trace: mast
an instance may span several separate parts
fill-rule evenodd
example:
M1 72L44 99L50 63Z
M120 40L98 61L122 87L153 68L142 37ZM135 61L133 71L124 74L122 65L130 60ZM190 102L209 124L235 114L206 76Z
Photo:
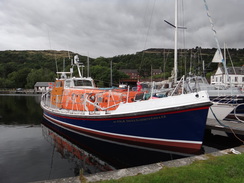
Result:
M226 61L223 57L219 43L219 42L217 38L217 33L215 29L214 28L214 24L211 17L208 6L206 0L203 0L205 5L206 13L207 11L207 16L208 16L212 31L213 31L214 37L217 45L217 49L219 53L219 54L223 59L222 58L222 63L224 67L225 71L225 73L227 76L227 83L229 79L229 75L227 70Z
M225 79L224 83L225 81L225 86L226 86L228 81L228 77L227 68L225 71ZM223 60L225 63L225 68L226 66L226 46L224 42L224 60ZM230 83L231 85L231 81L229 81Z
M112 88L113 84L112 73L112 59L110 62L110 85Z
M177 79L177 69L178 71L177 66L177 52L178 36L178 0L175 0L175 38L174 53L174 82L176 85Z
M81 75L80 67L80 63L78 55L75 55L74 58L74 63L77 67L79 75L79 77L83 77L83 73ZM82 67L82 72L83 72L83 68Z
M88 52L87 61L87 77L89 77L89 70L90 68L89 63L90 65L89 60L89 54Z

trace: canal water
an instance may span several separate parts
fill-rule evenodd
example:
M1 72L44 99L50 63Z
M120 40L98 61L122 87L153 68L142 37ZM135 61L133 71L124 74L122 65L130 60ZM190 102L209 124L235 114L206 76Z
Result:
M115 170L116 169L125 168L186 157L183 155L158 152L126 146L104 142L84 136L82 137L74 133L54 128L42 118L42 110L39 104L41 95L34 95L30 96L24 95L0 95L0 182L8 183L27 182L76 176L82 171L84 175L98 172ZM228 138L224 133L213 133L211 134L206 134L203 147L203 152L207 153L240 145L237 140Z

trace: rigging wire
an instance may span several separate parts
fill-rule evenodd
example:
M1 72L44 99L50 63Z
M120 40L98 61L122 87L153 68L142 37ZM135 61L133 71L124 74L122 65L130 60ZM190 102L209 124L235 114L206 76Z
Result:
M152 19L154 12L156 0L154 0L153 6L151 12L149 22L147 31L146 36L145 43L144 41L144 46L143 51L144 49L145 50L147 43L148 38L151 26ZM141 70L142 64L144 56L144 51L142 53L141 61L139 69L139 73Z
M236 71L234 67L232 59L228 48L226 44L226 49L231 62L234 73L236 76Z
M144 50L146 47L147 41L149 33L151 27L152 17L154 13L155 4L156 0L154 0L154 2L150 16L149 23L146 35L146 37L144 45Z
M185 29L185 16L184 11L185 13L184 6L184 2L185 1L181 0L181 3L178 3L182 6L179 8L181 12L180 13L181 15L179 20L181 23L180 22L182 29L181 27L182 31L182 37L183 49L181 49L181 57L182 55L181 64L181 68L185 68L184 69L185 74L183 74L183 72L181 69L182 75L185 75L186 75L186 54L185 50L186 46L185 31L186 27ZM184 64L184 67L183 66Z
M186 41L186 34L185 30L187 29L185 26L185 14L184 1L182 0L180 1L182 2L178 3L178 9L180 15L182 15L178 17L178 22L180 22L181 26L177 25L178 31L179 29L184 30L181 33L182 41L179 42L182 42L182 47L179 52L179 55L176 56L179 57L179 63L182 69L176 72L178 72L182 75L186 75L187 71L186 64L187 60ZM176 28L176 26L172 24L165 20L163 20L167 23L175 28Z
M56 51L53 50L54 52L55 63L56 69L56 74L58 72L58 68L56 55ZM50 50L52 50L51 41L50 37L50 33L48 28L47 26L48 32L48 36L49 42ZM57 76L58 78L58 73Z
M165 80L165 75L166 71L165 67L169 57L170 51L168 50L166 55L166 51L165 50L167 49L164 49L164 53L163 54L164 56L163 61L164 59L163 68L163 74L164 72L163 76L163 80Z
M218 39L217 38L217 33L214 27L214 24L211 17L208 6L206 0L202 0L204 1L205 8L207 13L207 17L208 16L212 31L213 31L215 40L217 45L217 49L220 55L222 56L222 54ZM226 62L223 58L222 60L222 65L223 63L225 70L226 75L227 73L227 78L229 78L228 73L226 66Z

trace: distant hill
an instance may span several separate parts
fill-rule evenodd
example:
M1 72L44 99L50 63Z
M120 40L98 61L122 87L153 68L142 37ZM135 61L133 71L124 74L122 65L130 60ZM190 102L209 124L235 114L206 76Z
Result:
M5 51L0 51L0 88L32 88L36 82L54 81L56 77L56 71L63 71L61 70L69 71L71 60L76 53L63 50L64 51L46 50L26 50L22 51L10 50ZM164 74L157 76L153 76L156 78L161 78L163 79L169 77L173 68L173 49L151 48L146 50L138 52L134 54L120 55L110 58L99 57L95 59L89 57L89 76L93 77L99 86L108 86L110 82L110 66L111 60L113 65L113 81L114 85L118 85L120 79L128 77L123 73L119 72L120 69L137 69L141 76L146 78L150 76L150 69L161 69ZM178 66L179 70L179 76L189 72L190 71L197 74L202 74L202 62L204 59L207 72L207 76L217 69L217 64L210 64L216 50L217 49L204 49L197 47L196 48L179 50ZM242 66L244 62L244 49L228 49L227 56L230 55L234 66ZM87 76L87 56L78 55L80 60L84 65L84 76ZM227 65L231 66L231 62L227 58Z

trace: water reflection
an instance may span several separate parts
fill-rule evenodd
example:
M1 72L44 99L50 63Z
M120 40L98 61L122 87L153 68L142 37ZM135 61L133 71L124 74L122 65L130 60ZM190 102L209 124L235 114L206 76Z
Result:
M54 146L54 150L59 153L60 153L61 157L68 160L69 161L73 161L75 166L74 169L74 175L79 175L81 169L82 169L87 173L95 173L103 171L108 171L116 169L110 165L99 159L95 156L82 149L76 145L72 143L66 139L50 129L44 125L42 125L42 133L44 138L50 143Z
M43 119L43 131L44 137L55 145L55 149L65 158L72 161L77 161L75 171L78 172L77 170L83 169L85 174L93 173L101 171L106 171L137 166L175 159L186 157L182 155L172 154L154 151L143 149L135 148L137 147L126 146L109 142L103 141L78 134L65 129L59 127Z
M1 119L0 123L3 124L32 124L40 124L42 117L42 110L39 104L40 104L40 100L41 96L39 95L32 96L24 95L0 95L0 113Z

